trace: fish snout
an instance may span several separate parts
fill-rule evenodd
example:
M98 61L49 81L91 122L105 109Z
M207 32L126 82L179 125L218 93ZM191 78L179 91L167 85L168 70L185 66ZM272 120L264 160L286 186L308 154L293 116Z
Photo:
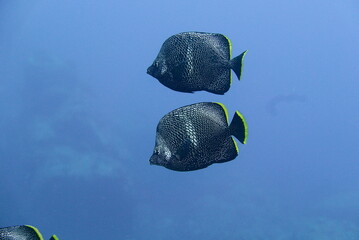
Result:
M151 70L152 64L151 66L147 68L147 74L151 75L150 72L151 74Z
M151 165L157 165L162 166L166 165L166 161L167 162L165 158L162 156L158 154L154 153L151 157L149 161Z
M150 159L150 161L149 159L150 165L159 165L159 156L157 154L153 154Z
M151 75L151 76L155 77L156 68L154 64L153 64L147 68L147 74Z

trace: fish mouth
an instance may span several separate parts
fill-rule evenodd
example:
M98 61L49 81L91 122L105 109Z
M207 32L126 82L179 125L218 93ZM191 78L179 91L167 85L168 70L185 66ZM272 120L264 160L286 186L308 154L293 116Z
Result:
M148 66L147 73L148 74L153 77L158 79L159 78L164 74L161 73L161 69L155 64L152 64L149 68Z
M149 159L150 165L161 165L161 161L162 163L163 161L157 154L153 154L150 159L150 161Z
M154 68L154 67L152 64L151 66L147 68L147 74L151 75L152 76L153 76Z

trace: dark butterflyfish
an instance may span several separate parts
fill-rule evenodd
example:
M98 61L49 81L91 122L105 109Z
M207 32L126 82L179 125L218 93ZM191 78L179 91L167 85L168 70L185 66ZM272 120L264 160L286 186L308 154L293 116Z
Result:
M190 171L205 168L214 163L220 163L227 162L236 158L239 151L238 146L232 135L236 137L241 143L245 144L248 133L246 122L242 114L236 111L230 124L228 124L228 113L226 108L222 103L208 102L203 102L182 107L174 110L165 115L158 123L156 133L156 141L153 153L150 159L150 164L159 165L172 170L179 171Z
M231 68L240 80L241 77L244 57L247 51L232 59L231 60L232 45L230 39L223 35L216 33L192 32L184 32L169 37L163 44L157 57L151 66L147 69L147 73L160 81L164 85L173 90L183 92L206 91L217 94L224 94L230 87L232 81Z
M32 226L28 225L20 225L18 226L12 226L8 227L0 228L0 240L43 240L43 238L41 234L38 229ZM58 240L57 236L53 234L49 240Z

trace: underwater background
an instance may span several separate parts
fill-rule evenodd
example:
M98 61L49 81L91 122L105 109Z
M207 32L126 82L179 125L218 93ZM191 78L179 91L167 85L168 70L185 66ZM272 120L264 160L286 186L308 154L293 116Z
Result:
M96 1L44 0L0 0L0 227L28 224L38 227L45 238L55 233L61 240L110 239L139 240L151 239L192 240L202 239L255 240L269 239L286 240L318 239L359 240L359 234L359 30L359 3L354 0L327 1L321 0L286 1L242 0L123 1L109 0ZM162 116L175 108L202 101L216 101L226 105L231 116L237 109L246 117L249 130L247 145L240 145L240 154L235 160L192 172L177 172L148 164L155 142L156 125ZM174 34L186 31L221 32L232 40L233 57L248 49L241 81L234 77L230 90L223 96L202 92L191 94L171 91L146 73L165 39Z

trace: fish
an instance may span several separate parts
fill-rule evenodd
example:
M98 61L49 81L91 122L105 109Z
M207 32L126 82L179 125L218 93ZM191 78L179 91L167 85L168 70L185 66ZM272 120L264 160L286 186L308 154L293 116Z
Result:
M246 121L242 114L238 111L236 111L230 124L228 118L228 110L222 103L214 102L201 102L178 108L168 113L161 118L157 126L156 133L155 147L149 161L151 165L158 165L174 171L191 171L205 168L215 163L222 163L230 161L236 158L239 152L238 145L233 137L237 138L243 145L247 142L248 130Z
M41 234L37 228L33 226L27 225L19 225L17 226L12 226L8 227L0 228L0 240L43 240L43 238ZM53 234L49 240L59 240L57 236Z
M155 78L165 86L173 90L181 92L192 93L196 91L205 91L216 94L222 95L229 90L232 80L231 68L235 73L240 81L241 78L244 58L247 52L247 50L242 53L238 56L232 59L232 45L230 39L224 35L217 33L195 32L183 32L169 37L163 44L156 58L151 66L147 68L147 73Z

